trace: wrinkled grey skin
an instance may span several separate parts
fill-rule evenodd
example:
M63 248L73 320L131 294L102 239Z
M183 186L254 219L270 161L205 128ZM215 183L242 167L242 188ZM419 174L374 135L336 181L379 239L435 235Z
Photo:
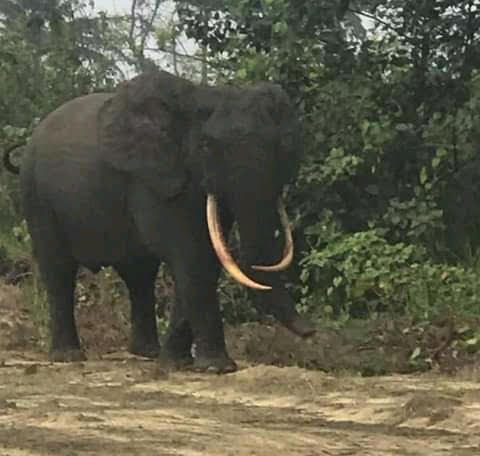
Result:
M192 364L196 369L223 372L233 371L237 367L227 354L216 289L220 268L209 238L205 214L206 192L214 193L218 199L224 232L228 233L235 219L239 224L243 265L272 264L280 259L283 240L274 240L274 231L280 227L276 201L284 185L293 178L297 168L301 146L298 123L286 94L277 85L263 84L248 88L198 86L164 72L149 72L120 85L115 93L93 94L74 99L50 114L37 126L22 162L20 173L23 206L39 269L49 297L51 333L51 359L61 361L84 359L75 324L73 295L78 267L82 265L95 272L103 266L112 265L125 282L130 292L132 329L130 352L153 357L160 354L154 308L154 282L160 262L166 261L175 277L176 295L163 354L175 363ZM311 325L300 318L277 273L258 272L245 265L243 270L256 281L273 286L272 291L254 291L256 299L283 324L302 337L314 333ZM190 354L192 343L196 344L195 361Z

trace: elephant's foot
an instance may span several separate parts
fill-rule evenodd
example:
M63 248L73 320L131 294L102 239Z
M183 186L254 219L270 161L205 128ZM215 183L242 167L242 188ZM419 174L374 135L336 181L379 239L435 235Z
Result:
M190 368L193 364L193 357L188 353L179 353L173 352L167 349L163 349L159 357L161 363L167 367L177 370L182 370Z
M163 348L161 356L163 362L177 369L182 369L190 367L194 361L191 353L192 343L192 335L189 325L185 322L181 322L181 324L171 325L163 343Z
M235 362L225 353L217 356L207 356L197 355L194 360L193 366L193 370L200 372L219 374L225 374L234 372L237 370L237 366Z
M191 347L190 343L186 344L186 343L179 344L178 340L174 340L170 338L166 342L160 356L161 360L169 366L175 369L183 369L188 368L193 365L194 360L191 354Z
M85 353L79 348L70 348L68 349L51 349L49 353L49 359L54 362L78 362L87 360Z
M146 343L143 341L131 341L128 351L132 354L149 358L156 358L160 355L161 351L160 346L158 342L150 342Z

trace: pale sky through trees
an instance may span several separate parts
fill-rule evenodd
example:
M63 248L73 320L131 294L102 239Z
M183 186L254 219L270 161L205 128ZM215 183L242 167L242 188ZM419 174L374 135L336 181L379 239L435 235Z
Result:
M121 13L130 12L130 8L131 6L132 0L95 0L95 10L103 10L112 13ZM165 9L169 10L171 6L172 2L170 1L164 1L159 10L163 10Z
M111 12L122 12L126 11L130 8L131 0L95 0L95 8L98 10L103 10Z
M124 14L131 15L131 10L132 0L94 0L95 7L94 8L95 11L105 11L107 15ZM154 51L150 49L145 52L146 56L153 59L162 69L169 71L173 71L171 57L168 53ZM169 22L174 10L174 2L170 0L165 0L161 3L157 18L159 26L165 21ZM194 54L197 48L194 40L190 40L183 36L177 38L178 47L177 51L182 55L190 55ZM126 66L124 70L126 76L129 77L133 76L132 69ZM149 42L149 47L154 48L155 46L154 40L150 37ZM178 68L184 68L180 58L177 57Z

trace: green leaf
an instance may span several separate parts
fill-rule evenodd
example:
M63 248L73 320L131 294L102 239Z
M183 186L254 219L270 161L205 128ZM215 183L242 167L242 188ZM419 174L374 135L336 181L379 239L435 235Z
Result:
M427 172L426 167L422 167L420 173L420 184L423 185L424 185L427 180L428 180L428 176Z
M416 347L412 353L409 359L410 361L414 361L420 356L422 351L420 347Z
M465 344L469 346L474 346L478 344L479 343L479 339L476 337L472 337L472 338L465 340Z
M342 276L338 276L333 279L333 284L336 288L337 287L341 285L343 281L343 277Z
M247 70L244 68L240 68L237 72L237 77L240 79L246 79L247 77Z

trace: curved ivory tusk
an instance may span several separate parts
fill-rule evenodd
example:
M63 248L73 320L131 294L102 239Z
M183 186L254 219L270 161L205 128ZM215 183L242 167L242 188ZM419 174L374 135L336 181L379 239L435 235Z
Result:
M217 204L215 198L212 194L208 194L207 199L207 221L209 233L213 247L220 262L229 274L239 283L248 287L261 290L271 290L270 286L263 285L256 282L251 279L242 272L230 254L226 245L218 218Z
M294 248L293 241L292 233L289 220L286 211L283 201L279 198L278 205L278 210L280 217L282 226L284 229L285 241L285 245L283 253L283 257L279 263L272 265L266 266L256 265L252 266L253 269L270 272L281 271L287 268L291 263L293 259Z

